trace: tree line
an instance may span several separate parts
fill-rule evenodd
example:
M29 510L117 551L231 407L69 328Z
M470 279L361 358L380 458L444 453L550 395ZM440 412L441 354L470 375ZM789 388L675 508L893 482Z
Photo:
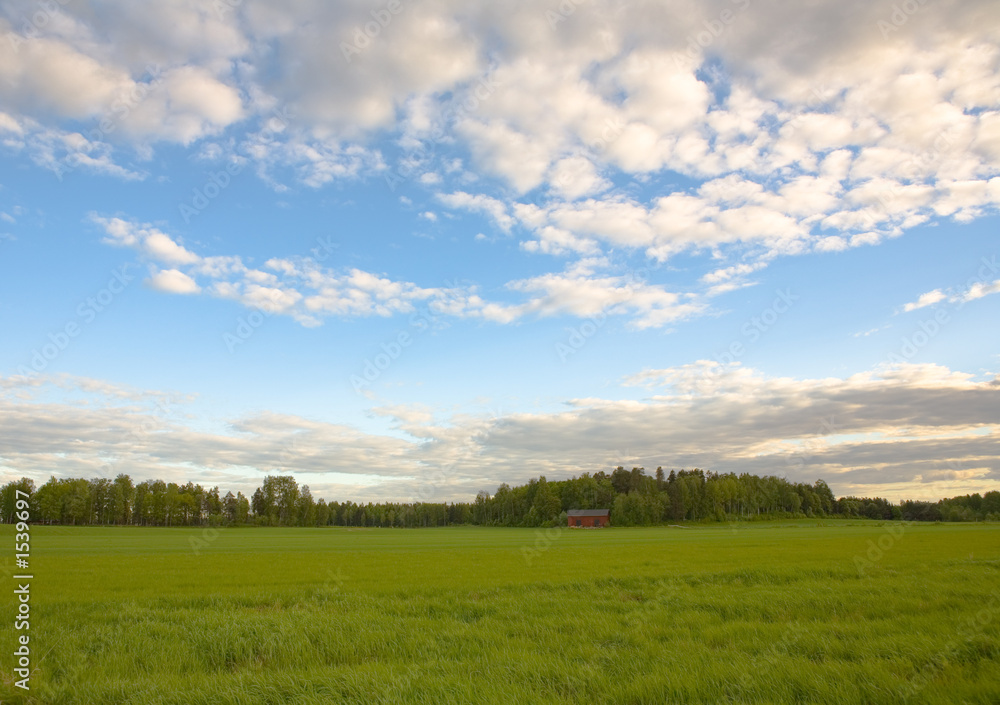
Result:
M34 522L74 525L190 526L339 526L411 528L460 524L523 527L564 525L568 509L609 509L613 526L644 526L683 521L726 521L807 517L856 517L887 520L948 521L1000 521L1000 491L978 493L931 502L905 500L897 505L881 498L835 497L823 479L807 485L772 476L717 474L699 469L664 472L660 467L650 476L640 466L628 470L620 466L609 473L601 472L550 482L543 476L519 486L500 485L495 493L479 492L474 502L353 503L315 499L307 485L299 485L291 475L268 475L250 497L229 491L222 496L218 487L148 480L137 484L124 472L115 478L72 479L52 477L38 488L29 477L7 483L0 491L0 521L11 524L15 519L15 490L30 493L31 518Z

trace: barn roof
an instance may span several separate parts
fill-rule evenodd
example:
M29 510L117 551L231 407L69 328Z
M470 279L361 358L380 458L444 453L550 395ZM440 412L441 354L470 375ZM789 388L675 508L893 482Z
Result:
M567 510L567 517L588 517L609 516L609 509L591 509L589 510Z

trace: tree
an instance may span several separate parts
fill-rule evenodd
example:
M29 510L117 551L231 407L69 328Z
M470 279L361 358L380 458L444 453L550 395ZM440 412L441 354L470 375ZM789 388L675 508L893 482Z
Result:
M315 519L315 526L325 526L328 524L330 517L330 509L325 500L321 498L316 504Z
M64 509L66 520L73 524L90 524L92 513L91 501L92 497L90 483L84 479L68 480Z
M236 521L238 503L236 498L230 490L222 499L222 513L226 523L229 524L234 524Z
M236 522L240 524L244 524L248 522L250 513L250 502L241 492L237 492L237 499Z
M52 475L49 480L36 491L35 496L41 520L48 523L59 523L63 521L63 508L68 487L65 482L58 480Z
M611 473L611 482L615 492L618 494L627 494L631 488L632 478L632 474L625 470L623 466L619 466Z
M481 490L477 494L473 509L473 523L483 525L490 523L490 496L488 492Z
M284 475L276 476L269 475L265 477L261 489L266 510L260 513L268 515L270 525L295 525L296 521L296 511L298 507L299 488L297 483L293 477Z
M552 489L544 476L539 478L532 507L532 511L534 515L534 525L550 523L557 518L562 508L562 502Z
M834 512L836 501L831 490L825 481L821 479L817 479L813 488L820 501L820 506L824 514L830 514Z
M113 496L114 514L113 521L118 524L127 525L131 523L134 507L135 489L131 478L127 474L121 473L115 478L113 485Z
M271 505L273 503L273 499L269 499L266 497L262 488L258 487L252 495L252 509L254 514L259 517L264 517L270 515Z
M18 520L16 515L18 511L17 506L17 499L26 499L18 495L18 491L28 495L29 507L29 517L37 514L37 505L34 499L35 482L29 478L23 477L18 480L7 483L0 492L0 505L2 516L2 521L6 523L16 523Z
M96 478L90 481L91 499L90 505L94 515L92 519L98 523L105 524L109 524L115 508L113 504L113 488L112 481L106 478Z
M302 485L297 502L297 511L298 525L303 526L311 526L315 524L316 518L316 511L315 504L310 491L308 485Z

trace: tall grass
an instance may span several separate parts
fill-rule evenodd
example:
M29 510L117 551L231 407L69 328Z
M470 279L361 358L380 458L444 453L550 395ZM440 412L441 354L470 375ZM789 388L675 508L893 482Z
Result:
M529 562L521 548L536 545L532 530L471 528L431 530L231 530L195 554L189 547L191 531L162 529L36 530L32 627L36 671L28 695L11 686L7 670L0 694L4 703L84 704L417 703L1000 703L1000 529L992 526L912 526L862 574L853 560L885 531L877 524L818 526L815 521L732 529L622 529L562 533ZM8 625L0 631L0 645L14 645L15 632Z

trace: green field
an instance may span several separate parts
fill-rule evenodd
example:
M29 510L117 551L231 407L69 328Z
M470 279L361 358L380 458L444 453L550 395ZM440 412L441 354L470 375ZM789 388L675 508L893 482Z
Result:
M399 529L223 529L215 537L198 529L32 527L31 640L34 672L28 696L13 686L13 586L9 587L0 645L5 655L0 699L5 703L86 704L435 703L1000 703L1000 525L896 525L892 537L880 523L790 521L760 524L571 531L491 528Z

